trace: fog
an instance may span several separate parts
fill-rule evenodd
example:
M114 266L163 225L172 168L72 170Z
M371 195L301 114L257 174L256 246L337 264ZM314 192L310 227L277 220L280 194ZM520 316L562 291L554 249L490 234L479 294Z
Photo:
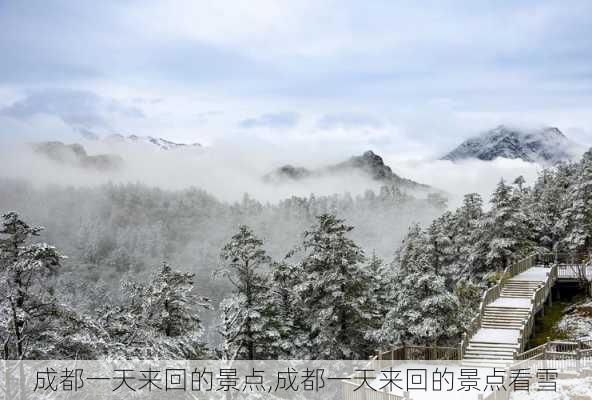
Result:
M41 239L55 245L66 255L64 281L70 288L85 282L96 282L97 290L108 290L115 299L123 279L145 280L164 259L171 262L176 268L196 273L196 289L213 300L215 305L228 294L230 287L227 282L214 279L212 274L220 267L219 254L221 248L237 230L240 224L248 224L264 241L266 249L274 259L280 260L301 241L303 232L315 223L315 216L325 212L334 213L356 228L350 234L368 255L374 253L390 263L411 223L419 223L425 226L444 211L442 207L427 200L426 194L402 193L388 189L361 173L336 174L277 184L266 182L261 177L285 163L313 169L343 161L356 154L335 154L326 158L313 154L286 151L246 150L228 145L182 150L164 151L145 144L116 145L89 141L82 142L89 155L117 153L124 159L122 170L104 171L57 162L34 152L27 140L0 139L0 212L11 210L19 211L28 222L47 227ZM449 207L455 207L466 192L479 192L487 199L501 176L511 180L521 174L530 182L536 175L537 166L514 160L499 160L492 162L470 161L456 164L448 161L409 161L373 148L398 175L444 190L449 198ZM206 318L207 325L215 324L215 312ZM216 341L214 329L208 329L212 340Z
M78 141L83 144L89 155L98 154L117 154L123 157L125 165L120 171L100 171L59 163L34 153L27 142L11 142L5 139L0 142L0 178L23 179L36 185L55 184L81 186L92 186L109 182L118 183L139 183L170 190L178 190L190 187L196 187L204 190L221 200L230 202L239 201L245 193L262 202L275 202L292 196L329 195L346 191L353 195L361 194L368 189L378 189L380 184L361 173L335 174L278 184L267 183L262 179L264 175L287 163L271 152L260 151L256 152L251 151L247 152L228 146L209 147L204 149L185 149L170 151L165 151L146 144L138 143L111 145L98 142ZM306 167L322 166L328 161L305 159ZM343 159L331 161L342 161L353 155L343 155Z
M542 167L536 164L523 161L500 158L492 161L470 160L455 162L444 160L418 161L397 161L396 156L391 157L387 156L385 161L395 170L403 176L441 189L449 194L449 204L451 208L457 207L461 204L464 194L471 193L478 193L487 200L500 180L512 181L519 176L523 176L528 184L532 183Z
M132 143L110 144L98 141L78 140L90 154L117 154L123 157L126 166L119 171L101 171L58 163L32 152L29 142L0 137L0 178L23 179L36 185L52 184L82 186L88 187L108 183L139 183L170 190L179 190L191 187L196 187L204 190L222 201L233 202L241 200L245 192L258 201L273 203L292 196L327 195L347 192L355 196L364 193L367 189L378 190L381 184L358 172L349 172L345 174L334 174L276 184L265 182L261 177L281 166L288 164L313 169L343 161L356 154L344 154L340 156L333 152L324 158L318 154L302 153L273 149L243 149L224 144L210 147L170 151L165 151L144 143ZM465 193L477 192L487 199L500 179L512 180L521 175L529 182L533 181L541 167L521 160L498 159L493 161L472 160L457 162L438 160L407 160L400 154L382 154L379 149L372 149L400 176L446 191L451 207L457 207Z

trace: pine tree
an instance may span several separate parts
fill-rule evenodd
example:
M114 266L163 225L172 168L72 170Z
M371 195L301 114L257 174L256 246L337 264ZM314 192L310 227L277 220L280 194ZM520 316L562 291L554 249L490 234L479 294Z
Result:
M58 302L54 288L55 277L59 271L62 257L55 248L44 243L31 243L33 238L39 236L42 228L28 225L13 211L2 216L2 224L0 230L0 289L4 295L0 300L0 340L3 344L1 350L3 359L45 359L96 358L99 350L98 329L90 319L77 313L71 308Z
M202 334L201 320L198 316L199 308L209 308L209 300L193 294L194 274L175 271L165 262L149 282L144 284L131 281L123 282L123 287L126 301L123 305L111 305L104 308L100 316L100 324L108 333L110 337L108 353L110 357L123 358L142 358L198 359L206 356L206 347L200 338Z
M540 246L550 251L555 250L561 237L561 232L560 223L562 206L565 189L562 184L562 172L563 168L560 166L556 172L546 169L541 172L538 177L528 200L523 207L528 214L532 222L533 237L535 242Z
M458 319L459 303L455 296L447 290L444 277L437 274L426 253L408 251L427 244L428 240L424 234L413 229L411 230L412 239L408 238L397 258L400 263L394 278L393 297L393 305L385 318L381 328L371 334L374 340L384 346L401 345L424 345L428 346L447 343L456 338L459 332L459 323Z
M229 341L224 344L226 349L225 353L235 355L240 359L247 359L251 360L275 358L274 349L280 336L275 326L269 299L269 279L261 270L269 265L271 261L263 248L263 242L255 236L251 229L244 225L239 227L239 232L232 237L229 243L224 246L221 253L221 258L226 268L221 271L221 275L226 276L234 287L234 294L225 302L225 316L221 329ZM234 325L224 325L230 322Z
M455 233L454 244L455 251L458 255L456 262L456 278L463 276L474 276L476 271L483 270L485 263L487 251L476 246L483 243L481 239L484 233L481 229L481 223L483 216L483 202L481 196L476 193L471 193L464 196L463 204L455 213L456 226L454 228Z
M294 288L301 282L301 271L298 266L293 265L284 261L272 263L272 270L270 288L270 293L268 299L268 308L271 322L279 336L277 341L271 345L278 359L287 359L296 357L295 349L301 349L307 346L302 340L306 337L306 327L302 310L301 300Z
M374 251L367 264L368 274L370 278L369 297L370 308L373 312L373 329L379 328L385 316L392 306L392 295L391 291L393 286L393 279L394 273L390 265L385 264L383 260L376 256Z
M302 358L327 359L353 359L365 357L369 350L369 344L364 337L371 325L372 313L370 309L369 292L370 278L364 265L364 253L347 235L353 228L331 214L324 214L317 217L318 223L310 230L305 232L302 246L303 256L301 263L302 281L297 287L302 302L303 312L308 330L308 340L309 348L300 350Z
M486 266L489 270L503 270L516 257L529 251L532 247L531 232L528 228L528 218L524 213L521 205L522 197L501 179L494 192L491 199L492 209L486 216L481 227L483 235L477 246L487 247Z
M564 237L562 241L563 246L571 251L589 249L592 245L592 149L583 155L582 159L577 167L577 172L566 198L565 208L562 214L562 223L564 230Z

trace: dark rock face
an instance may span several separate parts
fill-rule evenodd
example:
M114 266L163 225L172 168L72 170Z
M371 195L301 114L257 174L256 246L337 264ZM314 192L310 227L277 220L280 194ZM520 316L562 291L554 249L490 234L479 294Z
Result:
M44 156L53 161L64 164L103 171L117 170L123 167L124 161L119 155L106 154L96 155L89 156L83 146L76 143L68 145L58 141L32 143L32 147L35 152Z
M283 166L264 176L264 180L270 182L280 182L321 176L338 173L340 174L360 171L367 175L372 179L389 184L406 187L412 189L429 189L430 187L408 179L403 178L394 173L390 167L384 164L383 158L371 151L367 151L360 156L355 156L343 162L337 164L314 170L310 170L303 167L297 167L290 165Z
M346 161L328 168L338 171L348 169L357 169L363 171L376 180L400 180L401 178L392 172L391 168L389 166L385 165L383 159L378 155L371 151L366 151L362 156L355 156Z
M469 159L477 159L487 161L493 160L499 157L514 159L521 159L528 162L541 162L551 164L569 160L574 157L573 149L574 145L558 128L550 127L534 131L523 131L507 127L502 125L479 136L469 139L441 159L455 161Z

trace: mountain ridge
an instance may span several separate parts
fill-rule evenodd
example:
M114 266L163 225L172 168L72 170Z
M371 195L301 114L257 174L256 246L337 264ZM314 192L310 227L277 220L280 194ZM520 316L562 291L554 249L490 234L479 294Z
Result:
M279 183L323 176L334 173L341 173L351 171L360 171L364 173L374 180L408 188L424 190L432 189L430 186L402 177L393 172L390 166L386 165L381 157L369 149L360 156L354 156L342 162L315 169L310 169L303 167L286 164L263 176L264 181L272 183Z
M442 160L457 161L468 159L477 159L485 161L490 161L497 158L520 159L527 162L534 163L554 164L573 159L575 143L571 142L558 128L554 127L527 130L514 128L504 125L500 125L495 128L469 138L443 157Z
M102 139L104 142L117 144L122 143L134 143L151 145L165 151L181 149L189 149L202 148L203 146L199 143L182 143L176 142L166 139L160 137L131 135L126 136L121 134L112 134Z
M113 171L121 169L125 163L121 156L113 154L103 154L89 155L84 147L79 143L68 144L58 141L47 141L45 142L39 142L30 144L34 152L41 155L54 162L66 165L101 171Z

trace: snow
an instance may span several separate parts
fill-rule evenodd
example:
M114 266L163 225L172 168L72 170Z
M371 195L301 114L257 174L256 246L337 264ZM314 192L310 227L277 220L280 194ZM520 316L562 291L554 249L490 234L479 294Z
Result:
M502 125L473 138L468 139L443 158L444 159L453 161L472 158L483 160L492 160L499 157L511 159L521 159L528 162L541 162L554 164L560 161L566 161L574 157L574 143L567 139L557 128L549 127L538 130L527 131L519 130Z
M519 308L530 309L531 304L530 299L526 298L511 298L503 297L505 298L500 298L489 304L488 306L496 307L515 308Z
M420 370L427 370L427 376L431 378L436 371L441 372L445 370L452 373L454 377L453 382L455 389L451 391L444 390L435 392L430 390L413 390L409 392L411 399L416 400L433 400L435 396L440 400L477 400L479 394L484 394L484 392L470 391L457 391L459 383L458 379L461 375L461 370L466 367L459 365L453 365L449 363L444 364L434 365L422 363L415 364L408 364L395 368L401 370L405 376L407 370L419 369ZM381 379L385 379L385 376L379 374L375 380L370 383L372 387L378 389L386 384ZM492 373L492 368L474 368L470 368L477 370L477 376L484 377ZM400 396L404 395L403 391L395 387L390 393ZM492 392L487 390L486 395ZM447 385L443 383L443 389Z
M568 339L577 340L592 338L592 313L589 311L592 310L592 301L584 304L579 305L574 312L564 316L558 324L557 329L566 335Z
M201 148L203 146L198 143L184 144L186 143L177 143L166 139L149 136L141 136L133 135L125 136L118 134L114 134L106 137L104 140L108 143L114 144L123 143L135 143L147 146L153 146L159 149L164 150L189 149Z
M520 336L520 331L511 329L498 329L482 328L477 331L477 333L471 338L471 342L491 342L503 344L517 344Z
M542 267L533 267L522 273L521 273L510 279L510 281L523 281L540 282L544 282L547 280L547 276L549 269Z
M592 398L589 396L592 392L592 377L585 377L587 378L567 379L557 380L557 391L536 391L536 384L532 387L530 392L512 392L510 399L513 400L572 400L579 399L583 400Z

